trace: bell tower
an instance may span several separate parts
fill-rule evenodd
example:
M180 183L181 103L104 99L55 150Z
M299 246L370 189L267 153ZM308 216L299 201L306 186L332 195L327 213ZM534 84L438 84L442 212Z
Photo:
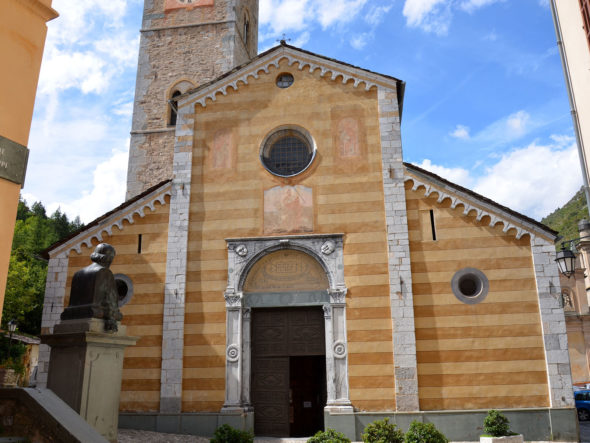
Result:
M130 145L126 198L129 199L161 181L171 177L176 119L176 111L168 100L212 80L257 56L258 36L258 0L145 0L142 26Z

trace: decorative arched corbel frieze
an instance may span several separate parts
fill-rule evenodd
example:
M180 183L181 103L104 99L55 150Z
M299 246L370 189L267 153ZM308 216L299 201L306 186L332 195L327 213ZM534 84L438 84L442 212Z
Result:
M258 61L256 65L245 72L239 71L216 83L196 92L192 99L188 97L181 101L181 106L187 103L199 103L203 108L207 106L208 100L215 103L218 94L227 95L227 91L230 87L237 92L241 86L249 84L250 79L258 79L261 73L269 74L271 66L278 70L283 59L287 61L288 66L298 65L298 70L302 71L307 68L312 75L317 69L321 78L325 77L336 83L340 77L341 84L347 84L351 79L353 88L357 89L362 83L366 92L379 84L375 81L371 81L371 74L363 74L361 70L352 67L348 68L336 62L329 64L319 58L315 61L305 59L313 56L296 53L291 50L283 48L283 53L264 62Z
M72 251L76 251L79 255L84 247L92 248L92 240L96 239L99 243L103 241L104 236L111 236L115 227L122 231L126 221L130 224L134 224L136 216L143 219L146 215L146 209L150 209L153 212L156 208L156 202L162 206L166 205L166 197L171 195L172 192L171 183L167 183L162 187L125 207L123 207L119 210L101 220L94 226L92 226L94 222L90 223L90 228L81 232L76 236L49 252L51 257L56 254L64 253L68 254Z
M419 179L409 174L405 178L405 182L412 181L412 186L411 190L415 192L420 188L424 188L424 196L428 197L434 193L438 195L437 202L441 203L448 198L451 202L451 208L456 209L459 205L463 206L463 215L467 216L474 211L476 221L480 221L485 217L490 217L489 226L493 228L496 224L501 223L503 224L502 232L507 233L514 229L515 239L521 239L524 235L528 235L532 238L539 234L549 235L525 220L519 220L512 215L498 208L492 208L488 203L475 201L472 196L462 195L462 191L449 189L445 190L435 186L428 182Z

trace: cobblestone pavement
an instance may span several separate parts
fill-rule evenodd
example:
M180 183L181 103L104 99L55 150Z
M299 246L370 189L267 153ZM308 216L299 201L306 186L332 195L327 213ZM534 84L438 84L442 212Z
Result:
M209 442L209 438L185 435L169 434L146 431L131 430L125 429L119 429L118 439L118 443L205 443ZM256 437L254 443L301 443L306 441L306 438L292 439L288 439L261 437ZM581 437L581 442L586 443L590 443L590 421L580 423ZM454 443L474 443L472 442L451 442ZM535 442L538 443L552 443L550 442Z
M146 431L119 429L118 434L118 443L204 443L209 442L209 438L185 435L169 434ZM255 443L302 443L306 441L306 438L294 439L288 439L257 437L255 439Z

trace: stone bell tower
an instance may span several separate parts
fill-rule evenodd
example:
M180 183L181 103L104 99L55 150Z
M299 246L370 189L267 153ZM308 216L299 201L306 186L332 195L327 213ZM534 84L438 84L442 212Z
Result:
M168 100L210 81L256 56L258 43L258 0L145 0L140 44L137 79L132 124L126 195L127 199L172 176L172 168L176 111Z

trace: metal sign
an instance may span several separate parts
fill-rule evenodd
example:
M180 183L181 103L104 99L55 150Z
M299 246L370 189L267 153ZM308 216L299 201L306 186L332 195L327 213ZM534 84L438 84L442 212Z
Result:
M28 148L27 148L0 135L0 178L5 179L23 186L25 178L29 152Z

